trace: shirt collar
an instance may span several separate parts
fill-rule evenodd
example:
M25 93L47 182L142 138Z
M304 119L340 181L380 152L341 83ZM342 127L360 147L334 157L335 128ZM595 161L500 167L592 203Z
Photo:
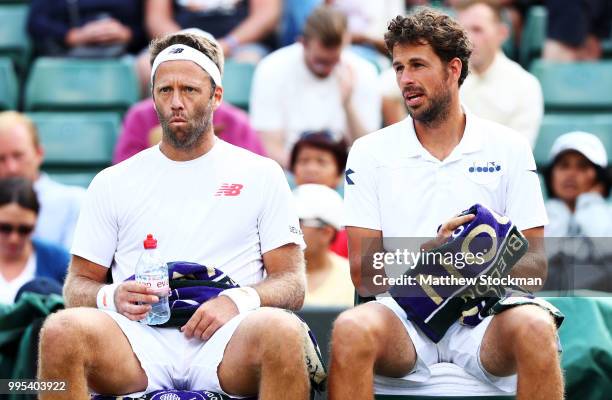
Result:
M479 128L478 118L473 114L469 110L466 106L462 104L462 108L466 116L466 124L463 136L461 140L445 161L449 160L456 154L468 154L482 150L484 135ZM430 153L425 149L417 137L412 118L408 116L401 123L399 144L404 157L431 157Z

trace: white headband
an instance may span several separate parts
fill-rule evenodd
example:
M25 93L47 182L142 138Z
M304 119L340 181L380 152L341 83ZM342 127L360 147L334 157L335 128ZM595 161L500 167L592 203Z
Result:
M194 62L210 75L214 82L218 87L222 86L221 79L221 75L218 67L212 60L203 53L191 47L181 44L176 44L168 47L158 54L153 63L151 75L151 85L153 86L154 77L157 69L162 63L167 61L184 60Z

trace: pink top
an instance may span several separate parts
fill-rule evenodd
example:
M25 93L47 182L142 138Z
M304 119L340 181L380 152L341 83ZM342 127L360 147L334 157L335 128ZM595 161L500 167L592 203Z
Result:
M148 98L137 103L129 109L123 122L123 126L114 151L113 164L118 163L147 148L157 143L161 137L160 132L156 132L159 128L159 123L152 98ZM227 142L261 155L265 155L262 143L254 129L250 126L247 114L242 110L227 103L223 102L213 114L213 123L217 136Z

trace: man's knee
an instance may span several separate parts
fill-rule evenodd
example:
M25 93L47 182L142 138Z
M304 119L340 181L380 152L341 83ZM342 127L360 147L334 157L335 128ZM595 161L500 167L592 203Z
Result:
M507 320L508 328L510 330L515 351L515 355L518 361L522 358L532 358L538 355L546 357L558 351L557 344L556 327L553 319L549 312L537 306L528 305L530 306L522 306L508 311L514 311Z
M366 310L355 308L343 312L336 320L333 324L331 350L333 355L340 358L347 357L363 358L364 357L372 357L376 354L377 333L379 328L375 322L369 318Z
M553 318L547 311L540 308L532 307L526 309L522 317L523 322L517 332L518 340L517 345L518 349L522 349L527 351L552 352L557 352L556 327Z
M280 358L289 360L288 354L294 354L298 355L303 353L304 339L304 331L301 325L301 321L294 315L281 309L271 308L262 308L253 314L253 326L254 350L259 353L257 358L262 359L274 359L282 355Z
M81 325L78 319L78 315L71 310L63 310L49 316L45 321L40 332L40 356L52 360L60 360L69 357L79 356L81 347L80 342L82 339Z

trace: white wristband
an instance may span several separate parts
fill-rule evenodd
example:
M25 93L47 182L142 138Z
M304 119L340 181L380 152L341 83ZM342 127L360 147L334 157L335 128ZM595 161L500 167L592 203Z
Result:
M261 303L260 297L255 289L251 287L245 286L247 287L242 287L223 290L219 295L227 296L234 302L238 309L239 313L243 313L249 311L254 310L260 307Z
M117 311L114 300L114 294L116 290L120 283L113 283L115 284L106 285L101 288L98 292L96 301L98 309L104 310Z

